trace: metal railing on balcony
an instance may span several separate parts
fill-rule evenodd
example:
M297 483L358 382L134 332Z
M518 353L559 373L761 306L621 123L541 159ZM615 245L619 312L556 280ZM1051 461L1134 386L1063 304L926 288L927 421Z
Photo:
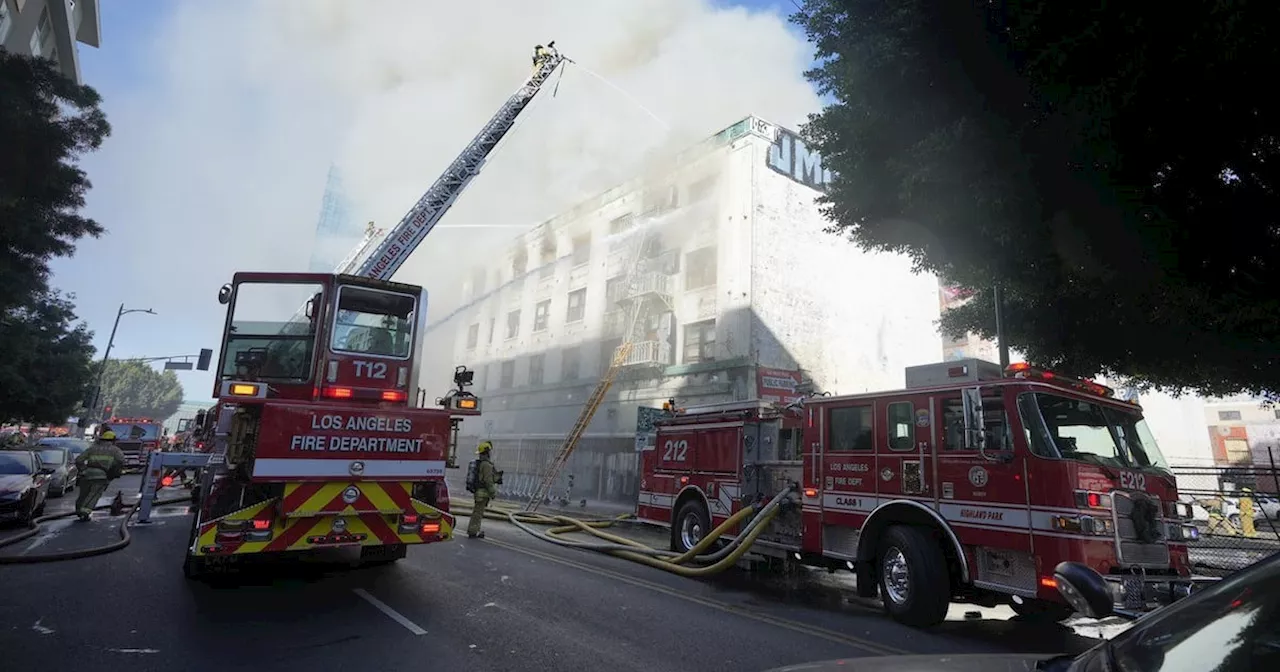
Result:
M631 351L623 362L623 366L647 366L664 367L671 364L671 347L669 343L661 341L641 341L633 343Z
M671 280L670 276L655 272L637 273L625 291L626 298L632 299L652 296L669 302L671 295Z

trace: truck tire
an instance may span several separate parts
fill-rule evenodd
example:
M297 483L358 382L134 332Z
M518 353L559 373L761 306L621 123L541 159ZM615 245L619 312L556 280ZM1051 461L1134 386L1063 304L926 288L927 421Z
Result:
M926 529L918 527L896 525L888 528L881 537L876 558L880 593L886 612L897 621L915 627L931 627L944 621L950 605L951 590L947 565L942 551Z
M671 550L680 553L686 552L696 545L711 529L710 517L706 507L697 497L688 500L681 505L672 521L671 532Z

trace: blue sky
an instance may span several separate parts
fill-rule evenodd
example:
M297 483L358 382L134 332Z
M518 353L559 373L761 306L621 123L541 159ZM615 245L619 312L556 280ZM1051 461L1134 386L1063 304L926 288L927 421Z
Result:
M86 211L109 230L102 239L81 241L75 257L54 262L54 285L75 294L79 312L93 330L100 357L118 306L155 309L160 315L131 314L122 319L112 354L119 357L174 356L217 346L223 315L213 296L234 270L301 270L305 266L329 160L366 170L354 180L363 219L396 220L439 168L487 116L520 69L500 46L506 36L519 45L531 40L526 22L593 56L590 67L608 75L670 120L686 121L681 137L707 135L748 112L792 124L817 105L800 74L809 61L802 34L783 20L753 15L765 11L784 17L795 10L791 0L716 0L709 8L689 0L655 0L618 11L598 3L552 0L542 3L544 17L512 18L486 35L460 27L484 24L455 4L392 0L380 24L341 0L244 0L196 1L102 0L102 48L80 48L83 79L101 92L114 135L82 164L94 183ZM578 162L574 180L622 179L630 169L620 164L614 176L598 164L618 162L614 127L635 127L634 113L596 84L565 78L565 91L590 102L534 102L545 107L562 104L563 122L525 114L546 127L516 141L486 171L487 182L522 179L514 164L535 161L559 174ZM493 187L507 199L522 188L538 204L507 212L492 203L478 179L458 217L545 218L582 195L544 183ZM433 41L396 33L401 24L432 23L443 24L435 41L456 40L477 57L462 76L432 62L415 62ZM181 373L188 398L207 399L211 376ZM401 83L394 93L367 90L379 75ZM416 143L425 159L399 156L401 148ZM699 81L686 65L696 59L706 65ZM430 287L437 279L425 272L408 280ZM442 266L429 252L419 252L423 265ZM432 236L437 246L456 244L444 235ZM573 147L550 146L564 135ZM605 109L610 119L592 119Z

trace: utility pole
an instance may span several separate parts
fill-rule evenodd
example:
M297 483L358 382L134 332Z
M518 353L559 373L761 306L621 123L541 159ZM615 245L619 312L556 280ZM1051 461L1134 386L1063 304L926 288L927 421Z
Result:
M152 309L126 309L123 302L119 308L104 354L97 379L93 400L88 409L88 414L91 421L96 419L95 414L101 394L101 388L109 355L111 351L121 318L125 314L137 312L157 315Z
M1010 356L1004 327L1003 314L1003 293L1001 287L997 284L994 289L994 303L997 341L999 356L999 363L1002 369L1006 369L1010 364Z

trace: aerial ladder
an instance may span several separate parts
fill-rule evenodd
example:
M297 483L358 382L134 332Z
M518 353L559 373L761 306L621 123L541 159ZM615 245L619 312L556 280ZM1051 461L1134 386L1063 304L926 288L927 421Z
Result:
M361 240L357 245L338 265L335 269L335 273L340 274L348 274L353 270L366 251L385 230L376 228L374 222L370 221L367 226L364 235Z
M629 300L625 322L623 342L615 349L608 368L604 371L570 431L544 471L532 496L525 508L525 512L534 512L547 498L556 479L576 447L616 379L622 368L626 366L635 344L644 330L652 301L638 295L638 286L653 261L645 258L653 235L647 226L644 230L630 234L635 238L624 283Z
M535 51L532 75L506 102L401 220L360 264L354 275L389 280L422 241L427 236L483 167L486 160L558 67L566 61L571 62L555 49L553 40L544 48L539 46ZM352 255L358 259L364 250L359 245Z

